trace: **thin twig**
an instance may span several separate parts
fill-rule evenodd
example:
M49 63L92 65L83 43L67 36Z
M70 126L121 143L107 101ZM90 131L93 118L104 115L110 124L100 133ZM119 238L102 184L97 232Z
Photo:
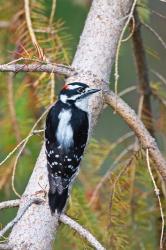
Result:
M155 10L151 9L152 8L147 8L147 6L142 4L137 4L138 9L139 8L143 8L149 12L149 11L153 14L154 14L163 19L166 19L166 16L163 15Z
M134 133L133 132L129 132L125 134L120 137L114 142L111 144L108 150L108 152L106 156L103 160L100 165L102 166L105 160L111 153L111 152L121 144L125 142L127 140L134 136ZM118 162L116 163L115 161L115 166ZM90 201L89 206L91 202L92 201ZM93 197L93 194L92 195Z
M39 58L43 60L47 60L47 59L44 54L43 50L39 45L36 38L35 33L32 26L31 16L30 11L30 4L29 0L24 0L25 15L26 19L27 25L31 39L33 44L37 50L38 54L39 54Z
M26 139L27 137L21 141L8 155L4 158L5 159L0 162L0 166L4 164L14 153L23 143Z
M12 175L12 188L14 192L19 198L21 197L19 193L16 191L14 183L16 170L17 164L20 157L25 147L28 142L30 137L34 134L34 131L39 122L41 121L48 111L49 111L50 107L46 109L36 122L33 126L25 140L18 153L18 155L17 155L15 160L14 163ZM43 131L42 129L41 131Z
M50 28L47 28L42 30L40 29L34 29L34 32L37 33L47 33L52 35L57 33L58 32L54 30L50 30Z
M126 140L132 137L134 134L133 132L129 132L125 134L120 137L114 142L111 144L109 154L120 144L121 144Z
M40 75L35 81L34 83L33 81L33 87L37 87L42 80L48 75L46 74L48 73L44 72L41 74Z
M30 199L27 203L21 210L17 216L3 228L0 232L0 238L11 228L20 220L29 207L33 204L41 204L44 200L40 198L35 198L37 197Z
M135 20L133 16L131 18L132 24L132 28L130 33L126 38L122 39L122 42L125 42L129 40L133 35L135 28Z
M17 200L12 200L1 202L0 203L0 210L7 208L18 207L20 203L20 199L15 199Z
M67 225L71 228L75 230L78 234L85 238L95 249L100 250L105 250L105 249L93 235L86 229L82 227L82 226L72 219L65 215L61 215L60 217L60 221Z
M153 175L152 172L150 164L149 154L149 150L147 147L146 152L146 158L148 170L153 184L155 193L157 197L159 204L160 211L162 222L161 228L160 243L160 250L164 249L163 248L163 244L164 228L165 223L164 219L164 215L162 206L160 198L160 190L158 188Z
M119 180L123 173L125 173L125 172L132 163L136 154L139 150L139 143L137 138L136 136L135 141L133 149L134 154L127 160L127 164L125 164L125 165L121 170L115 180L112 186L112 191L110 204L110 209L112 209L112 205L115 194L116 186ZM141 120L142 110L144 97L142 94L139 99L138 110L138 116ZM132 179L134 178L135 170L135 165L134 168L132 166ZM131 199L131 194L130 196L130 201ZM133 182L132 183L133 185Z
M19 127L18 121L16 115L15 105L14 96L13 88L14 88L13 84L14 78L14 74L11 72L9 72L7 76L7 86L8 88L7 95L9 110L10 115L11 119L11 124L14 131L17 143L19 143L21 141L21 137Z
M160 79L162 83L164 83L165 86L166 84L166 78L158 72L152 69L151 68L151 72L157 77L158 77L159 81Z
M50 81L51 87L50 100L50 104L53 104L55 100L55 77L54 73L51 73L50 77L51 79Z
M49 26L51 26L53 22L54 17L56 8L56 0L52 0L52 4L51 13L49 21Z
M133 143L132 145L130 145L121 152L111 165L109 169L101 179L99 183L97 185L94 191L93 192L93 193L88 205L91 206L94 202L96 198L99 191L106 181L111 175L112 172L116 165L120 163L120 162L123 158L127 154L133 149L134 145Z
M166 44L159 34L156 32L156 30L146 23L143 22L142 24L153 33L160 42L161 44L164 48L165 50L166 48Z
M152 89L152 93L154 97L156 97L161 104L166 107L166 100L161 97L158 93L155 93L157 92Z
M133 14L137 1L138 0L134 0L129 14L126 22L122 30L118 43L115 59L115 74L114 72L115 80L115 93L116 95L118 91L117 87L118 88L119 72L119 67L118 69L119 63L119 57L120 49L123 37L127 27L130 21L133 16Z
M30 15L30 5L29 0L24 0L24 4L25 12L26 21L30 36L33 44L35 45L37 44L37 40L34 32L32 27L32 23Z
M144 100L144 95L140 95L138 107L138 111L137 114L138 112L138 116L141 120L142 114L142 112Z
M4 158L5 159L0 162L0 166L4 164L15 152L20 146L24 143L28 136L25 138L17 145L16 146L16 147ZM33 135L37 135L35 134L40 133L44 131L45 130L34 130L31 136Z
M106 158L111 154L113 150L119 146L119 145L123 143L127 140L134 136L134 133L133 132L129 132L125 134L120 137L114 142L111 144L108 150L108 152L106 156L105 158L104 156L104 158L100 165L102 166Z
M166 16L163 15L155 10L153 10L149 8L147 9L151 11L150 12L156 15L161 18L166 20Z
M37 58L24 57L20 57L20 58L13 60L7 63L6 65L14 64L14 63L22 61L29 61L32 62L30 61L37 63L46 64L49 62L42 60L41 60Z
M132 163L136 154L138 151L136 151L135 150L134 155L132 155L130 159L128 159L124 165L124 166L119 173L114 182L112 186L111 203L110 201L111 205L110 208L112 208L112 204L115 194L116 186L121 176L122 176Z
M118 93L119 97L121 97L131 92L136 90L138 88L136 86L133 86L129 87L125 89Z
M55 76L52 72L51 74L50 77L51 81L50 79L51 88L50 99L50 103L51 105L54 101L55 97ZM56 0L52 0L51 15L50 14L49 25L49 30L51 30L51 28L53 21L56 9Z

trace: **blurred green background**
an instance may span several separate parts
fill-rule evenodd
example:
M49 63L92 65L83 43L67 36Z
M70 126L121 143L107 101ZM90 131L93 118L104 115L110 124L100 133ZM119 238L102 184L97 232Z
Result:
M110 187L121 166L120 162L118 168L114 170L114 174L102 190L94 207L90 207L87 205L92 193L101 177L109 168L121 151L134 141L134 137L119 145L110 155L109 150L113 142L130 130L123 120L108 107L103 112L94 131L92 139L82 164L82 168L79 178L74 186L72 193L72 202L69 206L68 213L88 228L109 249L157 249L160 231L160 215L149 176L146 170L146 164L142 156L137 158L133 164L135 180L131 179L131 169L120 179L117 194L117 198L113 204L113 210L112 215L109 209ZM0 160L2 161L11 150L17 145L20 140L25 138L33 125L42 113L50 105L50 76L43 77L43 80L39 80L40 74L29 74L21 73L10 76L6 73L0 73ZM47 36L43 37L37 34L39 40L46 39L45 43L38 44L51 54L60 49L60 54L51 60L57 62L71 64L89 8L90 0L58 0L54 19L56 28L60 20L64 22L58 33L61 44L57 39L55 43L47 40ZM31 55L36 57L32 44L27 44L28 33L26 29L25 18L21 11L23 7L23 1L8 1L0 0L0 21L11 21L12 25L8 28L0 28L0 64L6 63L18 57L27 50ZM165 76L166 55L163 47L158 39L146 28L142 26L142 32L147 58L150 80L160 97L165 98L166 96L160 80L152 71L158 72L161 76ZM15 179L15 188L22 195L32 171L42 144L43 134L32 136L18 161ZM152 0L139 2L138 10L141 18L158 32L162 38L166 38L165 19L154 13L159 13L164 16L166 9L166 4L160 1ZM127 42L122 44L121 48L119 70L120 76L118 88L118 92L137 84L137 79L132 49L132 43L131 39ZM76 235L66 226L61 225L55 244L55 249L91 249L83 239ZM152 97L153 120L158 144L164 155L166 150L165 131L165 109L157 99ZM0 201L16 198L11 186L12 168L17 155L15 153L0 169ZM39 15L38 19L32 18L34 25L39 25L43 29L42 15L46 17L46 23L51 11L52 0L45 1L41 0L37 2L33 1L34 12ZM3 227L13 217L18 209L7 209L0 212L0 222ZM123 97L132 107L137 111L139 96L136 90ZM55 81L55 93L57 94L65 79L57 77L52 81ZM11 94L13 97L16 116L16 129L13 124L11 106ZM114 89L114 68L110 81L110 88ZM43 128L44 120L38 124L37 130ZM128 195L133 190L131 202ZM22 33L22 42L20 37L19 28ZM41 8L41 12L37 12L37 8ZM19 17L14 17L17 12ZM20 47L21 41L24 48ZM19 129L19 135L15 132ZM113 215L113 221L109 218ZM25 30L25 35L21 30ZM50 46L52 50L48 50ZM134 220L132 216L134 212Z

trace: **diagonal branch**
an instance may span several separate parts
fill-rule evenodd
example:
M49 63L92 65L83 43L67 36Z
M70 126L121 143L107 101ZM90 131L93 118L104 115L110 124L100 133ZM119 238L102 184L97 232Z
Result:
M105 249L96 239L89 231L84 228L79 224L75 221L69 217L65 215L61 215L60 220L62 222L67 225L73 229L88 241L95 249L99 250L103 250Z
M135 133L139 140L141 144L145 149L149 149L150 156L151 158L154 162L156 167L160 173L164 181L166 182L166 162L164 158L162 156L160 151L157 146L155 139L152 137L143 124L136 114L135 111L130 108L127 103L126 103L121 99L115 95L112 91L105 91L104 95L106 103L112 107L114 110L116 107L117 112L126 122L129 126Z

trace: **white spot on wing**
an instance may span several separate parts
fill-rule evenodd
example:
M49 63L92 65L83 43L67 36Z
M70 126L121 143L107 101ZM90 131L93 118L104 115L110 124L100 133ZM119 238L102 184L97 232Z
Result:
M68 165L68 168L73 170L75 168L71 165Z

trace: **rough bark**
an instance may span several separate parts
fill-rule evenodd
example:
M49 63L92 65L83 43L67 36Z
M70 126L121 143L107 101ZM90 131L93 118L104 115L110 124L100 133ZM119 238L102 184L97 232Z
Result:
M50 63L40 62L32 64L20 64L14 63L15 61L12 62L12 63L0 65L0 71L3 72L11 72L15 73L20 72L43 72L52 73L56 73L64 75L71 75L72 73L75 74L75 70L70 67L63 65L59 64L55 64L55 65ZM26 61L30 61L32 60L24 59ZM24 60L19 60L22 61Z
M126 19L125 18L129 11L133 1L131 0L122 1L118 0L94 0L87 19L85 26L72 66L78 69L79 74L68 79L68 82L80 80L79 81L88 83L90 85L100 85L93 79L103 79L107 81L110 77L111 69L115 56L117 44ZM58 220L56 216L51 216L47 201L44 204L31 206L17 224L13 228L9 238L9 243L13 245L13 249L27 249L25 250L34 249L47 250L51 249L52 242L58 226ZM43 146L36 164L35 168L24 193L21 199L21 204L19 212L22 206L24 206L30 197L37 195L42 198L46 196L41 188L48 190L48 184L45 155ZM96 96L89 105L92 116L91 117L91 129L92 129L102 109L103 99L100 93L97 98ZM90 70L91 74L87 74Z

